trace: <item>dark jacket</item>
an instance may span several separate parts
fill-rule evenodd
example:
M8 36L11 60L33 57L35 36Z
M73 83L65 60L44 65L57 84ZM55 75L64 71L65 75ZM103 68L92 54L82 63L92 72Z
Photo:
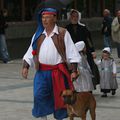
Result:
M74 43L81 41L84 41L86 45L87 51L92 52L94 52L93 42L92 41L90 32L87 28L87 27L82 25L76 24L77 25L70 24L66 26L66 28L69 32Z
M0 34L5 34L5 28L9 27L8 26L6 23L5 17L3 15L1 11L0 16Z
M111 36L111 28L112 20L113 20L111 16L106 16L108 17L104 17L102 24L102 34L103 34L107 36Z

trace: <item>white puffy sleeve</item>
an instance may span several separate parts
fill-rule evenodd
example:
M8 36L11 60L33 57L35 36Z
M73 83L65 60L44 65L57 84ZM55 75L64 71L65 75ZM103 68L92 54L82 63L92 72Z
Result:
M117 69L115 61L113 61L113 73L116 74L117 73Z
M77 49L74 44L70 35L68 31L67 30L64 37L66 49L66 55L68 62L73 63L79 63L81 61L81 57Z
M34 66L34 62L32 52L32 43L35 35L33 35L30 46L29 47L27 51L23 57L23 61L24 59L32 68Z
M101 60L95 59L94 58L94 62L99 66L101 64Z

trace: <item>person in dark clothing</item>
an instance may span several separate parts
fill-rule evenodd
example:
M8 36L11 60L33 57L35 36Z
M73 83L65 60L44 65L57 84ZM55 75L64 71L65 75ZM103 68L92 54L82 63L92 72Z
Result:
M91 37L90 31L87 28L84 24L80 23L81 16L80 12L77 12L79 11L73 9L72 11L71 9L70 16L70 25L69 23L66 27L69 32L74 43L81 41L84 41L86 46L87 58L89 64L92 71L93 77L94 75L93 79L93 83L95 88L96 88L96 85L99 84L99 72L96 64L94 63L93 56L95 56L95 51Z
M2 9L0 12L0 55L3 62L6 63L9 61L9 56L7 48L6 40L5 35L5 30L8 26L6 23L6 22L3 11Z
M111 45L111 28L112 20L113 20L111 16L110 15L110 11L107 9L106 9L103 11L103 15L104 19L103 17L102 27L102 31L104 43L104 47L110 47L110 50L112 46Z

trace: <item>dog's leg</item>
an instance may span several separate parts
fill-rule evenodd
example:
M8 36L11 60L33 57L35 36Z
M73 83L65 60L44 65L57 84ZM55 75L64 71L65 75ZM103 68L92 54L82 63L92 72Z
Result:
M72 114L70 117L70 120L74 120Z
M96 110L95 112L96 108L96 103L95 99L93 99L90 105L90 112L91 118L92 120L96 120Z
M81 119L84 120L86 120L86 112L82 113Z
M91 108L93 109L90 109L90 113L91 117L92 120L96 120L96 117L95 108Z

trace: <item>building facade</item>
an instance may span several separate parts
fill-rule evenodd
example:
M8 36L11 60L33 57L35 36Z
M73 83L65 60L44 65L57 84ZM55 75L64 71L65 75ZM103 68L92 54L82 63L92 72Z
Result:
M22 58L22 57L28 48L29 45L31 41L31 38L35 31L37 27L37 25L35 21L32 20L35 19L35 18L37 11L40 7L41 9L41 1L46 1L44 0L0 0L0 10L3 9L7 12L7 15L8 27L6 30L6 36L8 48L10 55L11 59L18 58ZM69 5L66 7L68 12L71 8L74 8L78 10L82 13L82 17L83 17L88 19L83 19L85 21L81 21L87 25L90 30L94 43L94 44L97 48L102 47L103 43L102 42L101 30L100 32L101 27L102 17L103 10L106 8L110 9L112 15L115 15L115 10L119 8L120 8L120 0L73 0L73 2ZM69 22L65 20L66 21L59 21L61 26L64 26ZM89 19L87 18L91 18L92 19ZM18 52L15 51L17 50Z
M8 21L28 21L33 19L37 8L40 7L41 1L44 1L42 0L33 0L35 1L31 0L0 0L0 9L6 9L8 14ZM110 10L113 16L114 14L115 16L115 10L118 8L120 8L120 0L73 0L73 2L69 5L66 7L69 11L69 9L74 8L78 10L82 13L83 17L87 18L90 17L98 17L102 16L102 13L105 8L111 9Z

